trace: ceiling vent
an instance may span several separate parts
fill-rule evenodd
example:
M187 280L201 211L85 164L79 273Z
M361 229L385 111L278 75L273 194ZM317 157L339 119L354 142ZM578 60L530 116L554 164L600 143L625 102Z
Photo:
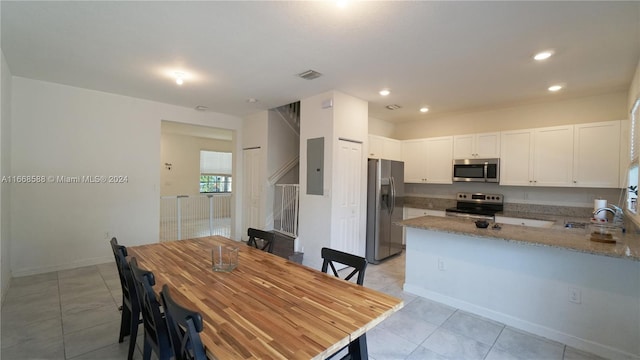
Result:
M396 104L393 104L385 106L387 109L392 110L396 110L401 108L401 106Z
M312 70L308 70L298 74L296 75L306 80L312 80L322 76L322 74L316 71Z

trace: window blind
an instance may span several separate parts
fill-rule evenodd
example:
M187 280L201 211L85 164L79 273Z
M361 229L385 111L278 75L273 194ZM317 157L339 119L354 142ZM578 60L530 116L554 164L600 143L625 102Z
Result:
M224 152L206 151L202 150L200 153L200 174L232 175L232 153L228 152Z
M638 150L638 121L640 121L640 98L638 98L635 103L631 110L630 139L630 159L632 163L637 163L639 155Z

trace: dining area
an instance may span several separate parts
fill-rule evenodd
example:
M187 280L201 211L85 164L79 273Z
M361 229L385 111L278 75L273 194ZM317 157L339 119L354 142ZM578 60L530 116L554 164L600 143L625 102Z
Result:
M271 254L269 244L251 237L247 244L219 236L199 238L128 247L118 243L114 237L111 242L122 285L122 306L119 342L128 343L127 359L136 358L135 343L142 348L143 359L155 358L164 359L324 359L347 354L353 359L368 359L366 333L403 307L403 299L363 286L367 262L363 258L328 248L322 250L323 269L313 269ZM226 253L224 267L220 266L218 254ZM172 314L175 304L181 309Z

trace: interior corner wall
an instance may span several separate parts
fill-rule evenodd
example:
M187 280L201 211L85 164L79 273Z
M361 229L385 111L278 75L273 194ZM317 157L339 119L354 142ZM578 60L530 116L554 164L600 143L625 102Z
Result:
M392 123L375 118L371 117L368 117L368 134L375 135L392 138L394 134L395 125Z
M331 144L333 133L333 109L329 107L323 107L323 103L333 99L333 92L327 92L300 100L300 185L299 220L298 232L301 249L304 253L303 264L318 269L322 266L321 248L330 245L331 210L331 189L333 148L326 144ZM324 138L324 162L323 185L323 195L315 195L307 194L307 140L315 138Z
M183 195L196 196L200 195L199 176L200 178L200 150L208 151L233 152L233 145L231 141L211 139L193 136L168 133L162 133L161 137L160 186L160 192L161 196L172 196ZM165 163L173 164L170 171L165 165Z
M1 101L0 128L0 175L5 176L11 173L11 111L12 75L2 51L0 49L1 61L0 75L1 79L0 97ZM11 217L10 206L10 183L3 181L0 185L0 255L1 297L3 303L12 277L10 260L11 242L10 221Z
M115 235L122 244L130 246L159 242L160 156L161 121L165 120L228 129L241 134L241 120L237 117L211 112L197 112L192 109L124 96L17 77L12 78L11 176L46 176L46 183L13 183L11 191L11 265L14 277L84 266L114 260L107 240ZM83 177L105 176L108 183L81 181ZM123 176L127 179L120 183L109 183L109 176ZM240 153L240 144L235 142L236 153ZM240 214L239 207L235 206L235 216Z
M511 130L604 121L629 119L629 114L627 109L628 91L621 91L612 93L584 97L522 105L449 115L439 117L435 114L419 121L405 122L396 124L392 138L401 140L454 135Z

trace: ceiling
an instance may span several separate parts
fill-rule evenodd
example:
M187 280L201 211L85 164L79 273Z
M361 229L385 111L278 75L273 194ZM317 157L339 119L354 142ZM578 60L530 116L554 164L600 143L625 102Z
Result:
M136 97L189 107L206 106L212 111L241 116L283 105L329 90L337 90L369 101L369 116L392 122L424 120L450 113L627 90L640 57L640 2L531 2L523 1L501 2L411 2L381 1L351 2L342 9L334 1L264 2L61 2L1 1L1 43L3 52L13 75ZM554 49L555 55L544 62L534 62L531 55L543 49ZM295 75L309 69L319 71L323 76L314 80L304 80ZM185 83L179 87L171 77L177 70L185 73ZM556 94L546 89L557 82L566 86ZM387 98L377 94L383 87L392 90ZM399 104L401 109L391 111L384 107L390 104ZM431 110L423 115L417 110L426 105ZM248 98L259 99L254 103L247 102Z

